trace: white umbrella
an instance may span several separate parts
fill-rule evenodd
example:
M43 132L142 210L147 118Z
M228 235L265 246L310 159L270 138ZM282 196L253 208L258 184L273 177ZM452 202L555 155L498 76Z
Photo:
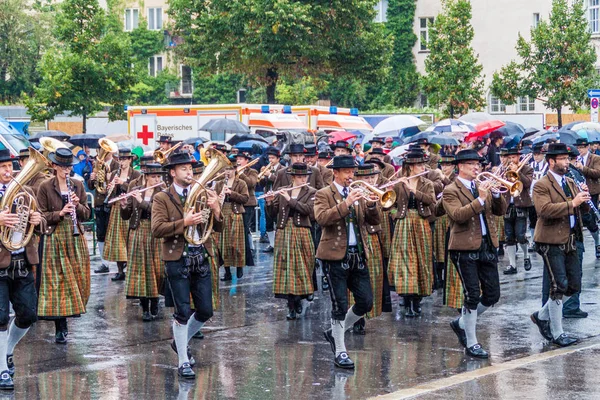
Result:
M425 132L429 131L433 132L442 133L468 133L472 132L476 129L473 124L464 121L453 119L444 119L432 125L425 130Z
M398 136L400 131L407 128L416 127L421 127L427 125L427 123L416 117L411 115L398 115L387 118L376 125L373 131L366 134L363 139L363 143L366 143L374 137L392 132L396 134L385 136Z
M488 113L484 112L474 112L462 116L458 119L460 120L469 123L473 124L477 124L483 122L498 119Z
M576 132L581 131L579 130L584 130L587 132L599 132L600 134L600 123L592 122L583 122L573 125L570 129Z

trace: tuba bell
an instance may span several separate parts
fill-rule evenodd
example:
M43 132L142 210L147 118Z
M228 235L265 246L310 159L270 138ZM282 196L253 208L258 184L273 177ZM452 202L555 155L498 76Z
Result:
M15 178L11 177L11 181L5 191L4 195L0 201L0 209L9 211L18 215L19 220L17 224L12 228L4 226L0 226L0 241L8 251L15 251L25 247L31 239L33 235L35 227L29 223L29 219L30 213L37 211L38 207L35 198L23 188L36 174L51 166L50 161L33 147L29 147L29 159Z
M106 156L110 153L114 153L118 152L118 148L116 144L109 139L103 138L98 140L99 147L100 146L96 160L93 170L96 174L96 191L102 194L105 194L107 190L107 183L106 179L108 171L108 167L105 161Z
M210 236L213 224L213 216L211 211L207 204L208 197L206 185L211 181L222 171L226 168L231 167L231 163L224 154L214 149L208 149L206 153L210 155L210 161L199 178L195 180L191 187L184 205L184 215L191 213L203 213L205 217L203 222L197 225L192 225L187 227L184 232L184 237L189 244L198 246L206 242Z

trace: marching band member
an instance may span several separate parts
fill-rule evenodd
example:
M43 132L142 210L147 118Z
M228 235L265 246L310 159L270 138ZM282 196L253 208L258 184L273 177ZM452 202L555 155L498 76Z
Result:
M268 158L269 164L261 168L259 175L261 178L260 183L264 188L265 193L273 189L273 188L277 174L283 167L280 163L280 153L278 149L274 147L267 147L266 152ZM265 213L266 226L266 230L269 242L269 246L262 251L265 253L272 253L274 249L275 239L274 221L268 213Z
M290 157L290 164L299 163L304 163L304 153L305 155L304 145L300 144L291 144L288 149L288 153ZM281 169L277 172L275 181L273 185L273 190L277 190L284 186L289 186L291 183L291 179L285 169ZM310 186L318 190L324 186L322 177L317 167L310 167L311 171L309 182Z
M379 206L377 202L364 200L362 189L349 189L349 185L354 177L355 165L353 157L349 155L335 156L332 166L334 173L333 184L318 191L315 198L315 217L323 232L316 255L324 264L324 269L328 277L332 306L332 328L323 333L330 344L335 357L334 364L339 368L354 369L354 363L347 354L344 338L345 331L352 328L355 322L372 309L373 297L367 265L367 226L379 225L380 221ZM355 304L348 310L348 290L353 294Z
M434 289L441 289L445 287L445 280L447 268L447 238L449 226L448 218L443 209L440 197L435 209L441 211L441 215L435 215L438 217L435 222L435 226L433 230L433 245L435 266L434 271ZM442 176L442 183L444 188L454 181L455 177L454 155L445 155L440 157L440 165Z
M114 202L111 209L109 222L107 227L106 240L103 256L105 260L117 262L118 271L111 280L116 281L125 280L125 275L124 270L127 264L127 251L128 225L121 216L119 203ZM120 149L118 153L119 163L119 168L111 172L108 177L107 195L103 203L106 204L110 198L115 197L127 192L128 185L133 180L139 177L140 173L132 168L131 164L135 155L131 153L131 149Z
M326 152L319 152L318 154L317 165L321 173L323 179L324 185L331 185L333 178L333 171L325 166L330 162L332 157L330 152Z
M295 189L288 191L283 191L276 196L273 191L266 194L267 209L277 221L277 228L273 267L274 280L273 289L275 297L288 299L288 320L295 320L298 314L302 313L302 299L307 298L315 292L312 280L313 271L315 266L315 250L311 234L312 222L314 218L314 198L316 190L306 184L312 171L305 163L295 163L285 171L292 176L292 184L279 189Z
M533 179L533 169L525 163L518 172L518 180L523 183L523 188L518 196L510 197L507 211L504 218L505 240L505 250L509 258L509 266L503 271L504 275L517 274L516 257L517 246L519 244L524 254L524 270L528 272L531 268L531 261L528 254L529 244L526 236L528 211L532 204L530 193L530 189ZM517 172L520 163L519 160L522 153L516 148L512 148L507 151L509 163L507 171Z
M384 159L386 155L381 148L373 148L366 159L367 162L376 159L380 160L384 163L384 167L381 171L381 176L389 179L395 173L395 169L392 165L385 162Z
M371 146L371 153L372 153L374 149L381 149L381 150L384 155L382 161L387 164L391 165L392 163L392 159L389 155L385 153L384 147L386 146L386 140L388 140L381 137L375 137L368 142ZM388 139L392 139L390 138L388 137Z
M255 219L255 209L258 204L256 197L255 191L258 181L258 171L252 168L244 168L239 175L239 179L243 180L246 184L248 189L249 198L246 204L244 204L244 217L246 251L246 265L250 266L254 266L254 261L253 257L254 247L251 231L252 223ZM245 167L252 159L252 156L246 152L241 152L236 155L237 168Z
M392 240L392 248L388 270L390 284L398 294L404 297L405 317L414 317L421 314L420 302L422 298L430 295L432 290L432 234L428 219L432 214L432 207L436 200L433 184L423 176L413 177L426 171L425 166L428 160L423 151L412 150L406 153L403 163L401 181L395 186L397 211L394 216L396 223L394 234Z
M225 175L225 181L217 182L215 191L224 197L221 211L223 218L223 226L225 227L220 234L218 242L225 271L222 281L231 281L232 277L230 267L236 267L236 275L238 279L243 278L243 268L246 264L245 232L244 228L243 215L245 213L244 204L246 204L249 198L248 189L246 183L237 177L235 168L233 165L224 171Z
M393 233L393 216L396 212L395 204L390 208L382 208L381 225L381 230L379 234L382 248L382 252L386 266L386 276L391 249L391 245ZM385 167L385 163L377 158L372 158L365 162L365 164L371 164L379 173L376 177L376 186L380 186L389 182L389 180L382 176L381 172Z
M449 255L460 276L464 290L464 304L461 317L451 322L451 326L469 356L480 358L488 358L488 354L477 341L476 332L477 317L499 300L500 295L499 276L497 266L498 260L496 250L498 243L496 222L492 215L503 216L506 209L506 199L502 196L490 193L491 182L485 182L480 185L476 184L475 180L481 169L482 158L474 149L458 151L454 162L458 169L458 175L455 181L446 187L443 193L443 205L450 222Z
M38 305L38 316L42 319L54 320L56 329L55 342L64 345L68 334L67 317L77 317L86 312L86 307L90 292L90 258L86 241L81 224L90 217L91 211L87 204L84 186L81 182L69 178L72 167L78 162L68 148L58 148L55 152L49 154L48 159L52 162L55 173L54 177L44 182L39 188L38 195L39 208L47 222L47 228L42 232L45 236L42 263L42 272Z
M600 156L593 154L589 151L589 144L587 139L583 138L578 138L576 141L576 147L580 154L578 160L575 164L575 167L581 171L586 179L586 183L589 189L593 204L598 208L598 200L600 193ZM600 237L597 229L591 233L594 240L596 253L596 258L600 260ZM600 221L594 221L597 223Z
M173 137L165 135L161 135L157 141L159 146L158 147L159 150L165 151L169 150L174 146L180 142L180 141L173 140Z
M440 155L432 152L431 153L430 144L426 138L422 138L424 139L418 139L416 143L421 146L422 149L425 154L428 158L429 159L428 164L428 166L432 169L437 169L440 158Z
M195 379L195 374L192 369L194 362L188 349L188 342L213 315L211 270L208 259L216 254L209 242L205 245L193 246L187 243L184 237L185 228L195 226L204 221L205 217L202 212L191 212L184 216L183 207L192 183L193 166L196 161L190 153L175 153L169 155L167 163L162 167L166 168L173 182L168 188L154 196L151 212L151 230L153 236L162 240L161 256L165 265L166 281L171 299L175 306L172 325L174 340L170 346L178 355L178 376L183 379ZM214 218L213 229L218 232L222 227L219 196L211 190L207 190L207 205L210 209ZM190 295L193 300L195 311L192 315L190 304Z
M42 183L48 179L48 176L42 171L36 173L36 174L27 184L28 188L29 187L36 193ZM20 150L18 160L21 170L29 159L29 148L27 148Z
M331 146L334 153L334 156L345 155L352 155L352 148L348 142L344 141L336 141L336 143L335 144Z
M37 297L33 267L39 263L38 247L39 239L36 233L26 245L26 246L14 251L8 251L1 243L0 270L0 390L14 390L13 376L15 372L13 357L15 346L25 335L37 319ZM13 165L10 151L3 148L0 152L0 199L4 196L7 188L11 182L13 174ZM0 225L5 229L14 227L19 222L19 216L10 209L0 211ZM36 211L29 216L29 224L36 226L36 230L45 229L45 219L41 213ZM9 325L9 301L13 306L15 317ZM30 195L35 196L31 188L27 185L25 189Z
M504 216L492 216L496 219L499 245L498 246L498 256L505 256L505 241L506 237L505 232L505 225ZM505 169L509 163L508 152L508 148L501 148L499 153L500 161L502 168ZM491 167L490 170L495 173L499 173L501 166ZM483 170L485 170L485 159L481 165ZM506 197L506 194L502 195Z
M133 193L132 196L120 200L121 210L121 216L125 221L129 221L128 256L128 271L125 290L126 298L131 299L140 299L143 313L142 318L144 322L152 321L158 317L158 311L159 289L162 283L163 272L160 254L160 240L151 235L151 210L154 195L162 190L160 185L164 171L160 164L145 164L143 186L141 180L135 181L141 185L131 184L128 189L128 193ZM142 194L140 190L145 190Z
M572 295L580 291L581 285L581 271L579 267L579 255L577 249L577 242L583 242L582 209L586 211L589 206L585 203L592 198L587 191L579 191L571 178L564 177L569 167L569 150L564 143L554 143L549 145L546 157L549 164L548 174L537 182L534 188L533 200L537 211L539 222L536 226L534 238L538 252L542 257L550 279L549 298L540 310L531 315L532 321L537 325L542 336L558 346L564 347L575 343L578 339L564 334L562 326L562 314L563 304Z
M530 165L533 170L533 180L530 189L530 195L533 196L533 188L536 182L546 175L548 168L548 164L545 158L544 144L540 143L532 147L533 156ZM533 239L535 229L537 220L537 214L535 210L535 206L532 205L529 209L529 223L530 235L532 239L532 246L530 247L530 251L535 251L535 243Z

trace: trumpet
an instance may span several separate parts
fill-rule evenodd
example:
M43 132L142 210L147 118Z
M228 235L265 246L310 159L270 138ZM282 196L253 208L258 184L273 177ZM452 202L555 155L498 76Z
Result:
M260 157L258 157L253 160L249 162L245 165L243 166L237 167L236 172L238 175L244 171L246 169L251 167L260 161Z
M276 163L270 163L270 164L264 167L263 168L258 175L258 180L260 181L264 176L268 170L273 169Z
M327 167L333 164L333 157L332 159L328 161L325 165L325 167Z
M135 195L137 192L142 193L146 191L165 184L166 183L162 182L159 183L151 186L140 190L135 190L131 192L126 193L116 197L107 202L109 203L107 204L111 204L130 197Z
M396 195L395 191L391 190L384 191L370 184L363 180L358 180L350 183L349 188L351 190L356 189L360 189L362 192L362 196L365 200L370 201L374 201L371 196L376 195L379 199L379 201L384 208L389 208L393 206L396 201Z
M278 190L274 192L269 192L266 194L257 197L257 199L261 199L272 196L278 195L288 191L292 191L295 189L301 188L309 185L309 183L306 183L301 185L295 186L288 188L283 188Z
M510 170L506 170L504 173L504 177L509 181L511 182L515 182L519 180L519 173L522 168L527 164L533 155L534 154L530 153L526 155L522 159L517 166L517 169L514 171Z
M393 181L391 181L383 185L379 186L379 189L385 189L385 188L394 186L399 183L400 183L403 178L400 178ZM415 175L406 178L409 180L428 174L430 171L431 170L427 170Z
M508 191L510 195L514 197L519 196L523 188L522 182L518 181L513 182L509 181L489 172L483 172L478 174L474 181L477 183L482 184L485 182L490 182L492 185L490 189L493 193L502 194Z
M167 159L169 155L170 154L177 149L183 144L183 142L179 142L174 146L170 149L165 151L158 149L160 150L155 150L153 154L154 160L162 165L162 164L166 163Z

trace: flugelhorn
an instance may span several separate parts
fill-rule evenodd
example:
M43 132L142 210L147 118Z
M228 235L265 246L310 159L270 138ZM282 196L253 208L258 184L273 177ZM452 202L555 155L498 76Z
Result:
M160 164L165 164L169 155L170 154L175 150L179 148L183 143L184 142L180 142L168 150L164 151L159 149L154 151L153 156L154 160Z
M527 164L533 155L532 153L528 153L528 154L524 156L517 166L517 169L514 171L510 170L506 170L504 174L504 177L510 182L515 182L519 180L519 173L522 168Z
M396 194L394 190L389 190L385 191L378 188L370 184L363 180L358 180L350 183L349 188L350 190L355 189L360 189L363 193L362 197L366 200L373 201L370 195L375 195L378 197L381 204L383 208L389 208L393 206L396 201Z
M275 196L283 193L288 191L292 191L295 189L301 188L309 185L309 183L299 185L288 188L283 188L273 192L269 192L263 195L257 197L257 200L272 196Z
M492 186L491 185L490 191L500 194L504 193L508 191L510 195L514 197L519 196L523 188L522 182L518 181L513 182L509 181L489 172L482 172L477 175L475 182L482 184L485 182L490 182Z

